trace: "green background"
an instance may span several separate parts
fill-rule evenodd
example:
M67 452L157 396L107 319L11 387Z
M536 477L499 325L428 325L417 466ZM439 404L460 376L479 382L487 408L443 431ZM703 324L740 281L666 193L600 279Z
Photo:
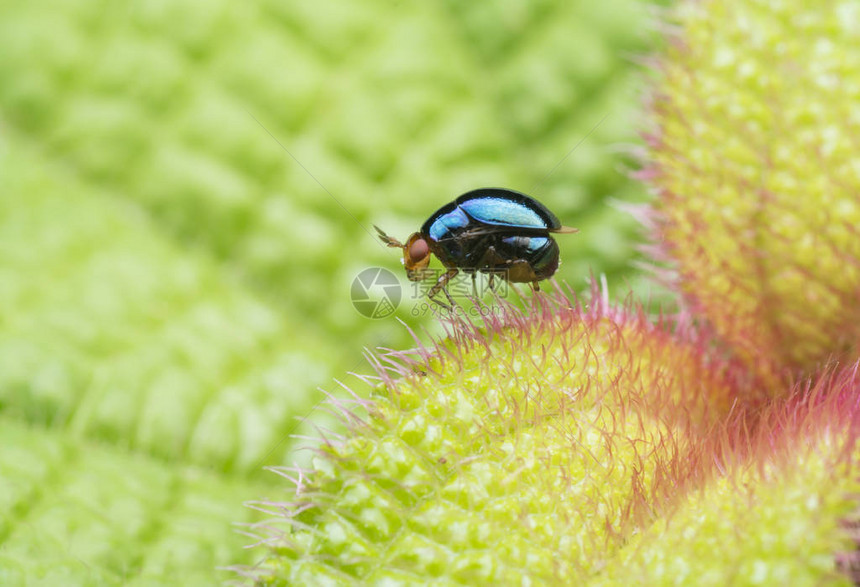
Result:
M218 566L252 563L256 555L232 523L257 519L243 501L265 498L289 500L288 486L261 466L308 461L290 434L319 434L302 416L330 427L318 387L337 394L336 377L358 390L348 371L367 372L363 348L412 346L405 328L395 318L436 331L430 317L416 319L397 251L383 247L366 231L373 223L404 239L438 207L476 186L505 186L533 194L580 234L560 237L563 264L556 277L583 291L590 272L606 275L613 293L649 292L635 269L638 225L613 202L642 202L645 192L628 177L641 120L645 74L637 62L654 44L652 6L633 0L481 3L337 2L10 2L0 3L0 512L0 584L207 583L232 578ZM394 317L370 321L352 308L350 283L362 268L385 266L403 279L405 297Z

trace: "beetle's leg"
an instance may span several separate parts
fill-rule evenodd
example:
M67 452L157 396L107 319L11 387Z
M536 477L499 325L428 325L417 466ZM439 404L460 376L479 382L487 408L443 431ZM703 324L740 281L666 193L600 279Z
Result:
M476 279L477 271L476 271L472 273L472 284L473 296L477 299L478 295L476 284Z
M530 283L532 287L534 292L536 292L540 291L539 281L534 281Z
M458 274L458 269L454 268L450 268L447 272L440 276L436 283L430 290L428 293L429 298L436 303L450 310L455 304L453 299L447 289L447 283ZM440 290L443 291L448 299L450 306L446 306L441 302L435 299L436 294L438 294Z
M489 245L482 256L478 261L476 265L476 269L489 274L489 280L488 285L491 291L495 292L495 277L498 275L503 281L506 277L503 268L500 272L499 267L507 264L506 260L499 255L493 245Z

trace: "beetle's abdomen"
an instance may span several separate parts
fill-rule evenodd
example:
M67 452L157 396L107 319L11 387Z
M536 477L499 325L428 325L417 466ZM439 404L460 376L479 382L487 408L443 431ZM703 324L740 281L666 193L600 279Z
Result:
M545 279L553 275L559 266L559 252L558 245L551 236L508 236L502 238L497 246L502 256L512 260L523 260L527 262L534 272L534 280ZM511 281L520 281L514 277ZM533 279L523 279L523 281L530 281Z

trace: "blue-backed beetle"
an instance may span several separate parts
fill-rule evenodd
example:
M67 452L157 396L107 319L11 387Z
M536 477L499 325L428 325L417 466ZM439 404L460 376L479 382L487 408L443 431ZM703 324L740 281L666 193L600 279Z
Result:
M410 281L420 281L426 277L431 255L436 255L447 270L437 281L427 294L430 299L439 303L434 297L442 290L453 306L453 300L445 285L462 270L473 277L473 286L477 272L489 273L491 289L496 276L511 282L530 283L535 290L539 289L538 282L553 275L559 266L559 248L550 233L574 233L577 229L563 226L555 215L535 199L516 191L502 188L482 188L465 193L432 214L418 232L411 235L404 244L386 234L375 226L380 238L387 246L402 248L404 265Z

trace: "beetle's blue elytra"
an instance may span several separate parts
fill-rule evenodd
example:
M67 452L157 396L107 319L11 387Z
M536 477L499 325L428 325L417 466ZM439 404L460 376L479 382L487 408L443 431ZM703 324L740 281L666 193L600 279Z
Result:
M474 280L476 272L489 273L491 286L496 275L511 282L531 283L535 291L539 289L538 282L553 275L559 266L559 248L550 233L574 233L578 229L563 226L555 215L539 202L524 194L505 188L482 188L465 193L430 216L418 232L411 234L405 245L375 227L382 241L389 246L403 249L403 262L409 279L415 281L423 279L432 254L436 256L447 269L427 294L433 301L438 291L444 291L449 301L454 303L445 285L460 271L471 274Z

